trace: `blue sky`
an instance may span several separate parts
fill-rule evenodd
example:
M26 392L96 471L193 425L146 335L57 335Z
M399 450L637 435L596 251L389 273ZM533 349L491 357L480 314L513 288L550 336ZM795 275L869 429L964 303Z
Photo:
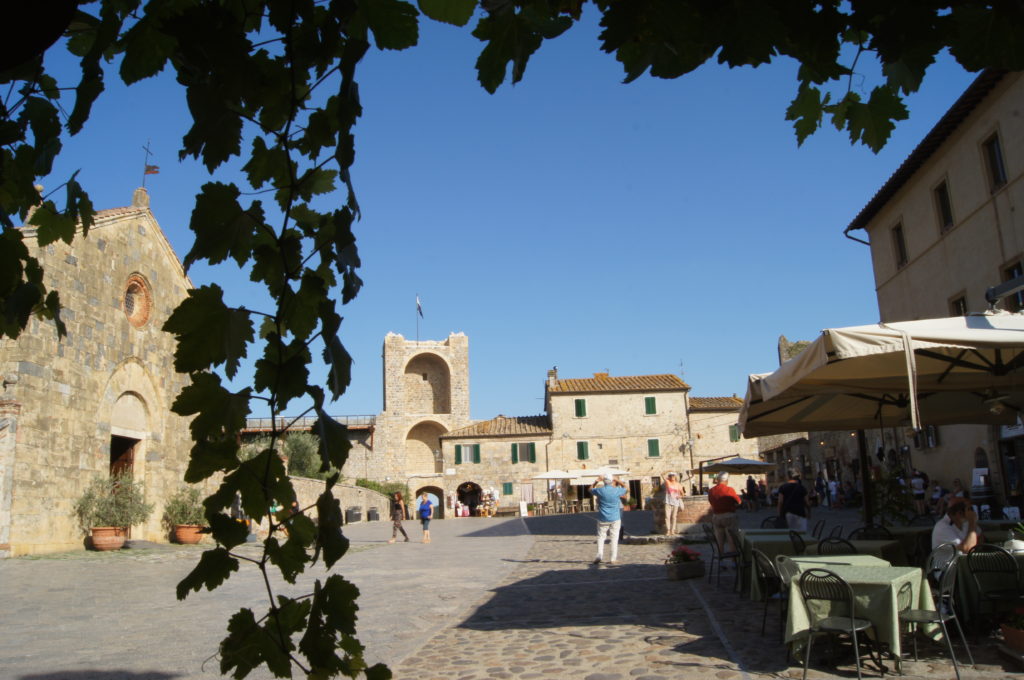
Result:
M912 117L899 125L887 147L877 156L828 126L799 146L784 112L796 90L795 65L784 62L758 69L729 69L712 64L672 82L645 77L625 86L618 62L598 49L597 29L587 21L536 53L522 82L489 95L477 83L473 66L481 45L468 31L422 20L420 45L404 52L370 52L356 73L365 113L356 129L357 159L353 175L364 218L356 227L365 287L343 311L342 340L355 359L352 388L328 410L336 414L373 414L382 410L381 346L389 330L416 338L415 295L424 303L419 338L441 339L458 330L469 335L473 418L541 413L545 371L557 365L561 377L586 377L601 370L617 375L681 373L695 396L744 395L747 374L775 369L777 338L810 339L822 328L875 322L878 316L868 248L843 237L844 228L974 78L947 59L932 68L921 91L908 100ZM210 178L200 164L176 159L188 119L181 90L167 74L125 89L113 73L85 131L67 142L48 189L76 168L97 209L128 205L142 178L143 146L149 141L161 173L147 178L152 210L180 257L190 250L189 217L196 192ZM253 308L252 288L231 263L215 269L196 266L190 273L196 286L216 281L227 289L229 302ZM216 179L239 180L230 166Z

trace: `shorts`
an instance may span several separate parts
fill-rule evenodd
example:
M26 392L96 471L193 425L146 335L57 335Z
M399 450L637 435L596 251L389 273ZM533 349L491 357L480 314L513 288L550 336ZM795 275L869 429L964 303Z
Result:
M422 528L424 531L429 530L430 520L431 522L430 518L421 518L420 520Z

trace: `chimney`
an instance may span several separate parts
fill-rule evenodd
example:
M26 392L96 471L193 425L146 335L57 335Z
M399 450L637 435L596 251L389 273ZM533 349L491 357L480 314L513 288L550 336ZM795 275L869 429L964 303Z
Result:
M557 365L547 372L547 384L549 388L557 386L558 380Z
M594 374L594 378L600 380L609 378L609 373L607 372L595 372Z

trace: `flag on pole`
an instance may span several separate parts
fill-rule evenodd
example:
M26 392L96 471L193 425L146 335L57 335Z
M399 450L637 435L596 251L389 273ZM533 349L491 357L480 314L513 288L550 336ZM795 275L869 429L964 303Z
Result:
M417 312L422 319L423 315L423 314L421 302L419 297L417 294L416 299L416 304Z
M150 165L146 164L145 167L144 174L148 175L149 174L159 174L159 166L154 165Z

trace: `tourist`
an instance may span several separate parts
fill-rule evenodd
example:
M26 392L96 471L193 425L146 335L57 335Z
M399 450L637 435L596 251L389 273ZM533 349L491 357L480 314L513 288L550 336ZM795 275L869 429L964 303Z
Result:
M818 504L824 506L828 506L828 493L826 480L824 479L823 474L819 472L815 480L815 494Z
M799 470L792 469L789 475L790 479L779 488L778 513L780 518L785 520L790 530L801 532L806 532L810 511L807 501L807 490L801 483Z
M609 564L616 564L621 521L621 498L629 493L626 485L609 474L605 474L603 478L599 479L591 486L590 491L598 506L597 541L597 552L593 564L601 564L603 560L605 540L610 536L611 542Z
M960 552L967 553L979 542L977 526L977 515L965 499L958 499L951 502L945 515L933 527L931 544L933 550L944 543L953 543Z
M944 498L949 492L948 490L942 487L940 482L936 480L933 483L930 500L931 512L932 512L940 516L945 514L945 505Z
M828 493L830 501L830 508L836 508L841 507L841 500L839 494L839 481L833 478L828 483Z
M717 483L709 490L708 498L712 511L712 524L717 542L721 553L725 552L726 538L734 553L739 548L734 543L730 531L738 528L736 510L741 502L734 489L728 485L729 472L720 472L717 477Z
M387 543L395 543L399 531L402 534L405 542L409 542L409 537L404 529L402 522L405 517L405 505L401 492L394 492L392 496L392 502L391 517L393 524L393 533L391 538Z
M671 536L676 533L677 518L683 506L682 499L684 490L675 473L670 472L662 475L665 491L664 502L666 529L666 534Z
M748 475L746 482L746 495L749 502L748 511L752 512L759 509L759 493L757 483L751 475Z
M422 543L430 543L430 536L429 527L434 511L433 504L429 497L428 493L424 491L421 496L418 512L423 532Z
M916 515L924 515L927 513L926 500L927 482L925 478L919 470L914 468L910 482L910 486L913 498Z

